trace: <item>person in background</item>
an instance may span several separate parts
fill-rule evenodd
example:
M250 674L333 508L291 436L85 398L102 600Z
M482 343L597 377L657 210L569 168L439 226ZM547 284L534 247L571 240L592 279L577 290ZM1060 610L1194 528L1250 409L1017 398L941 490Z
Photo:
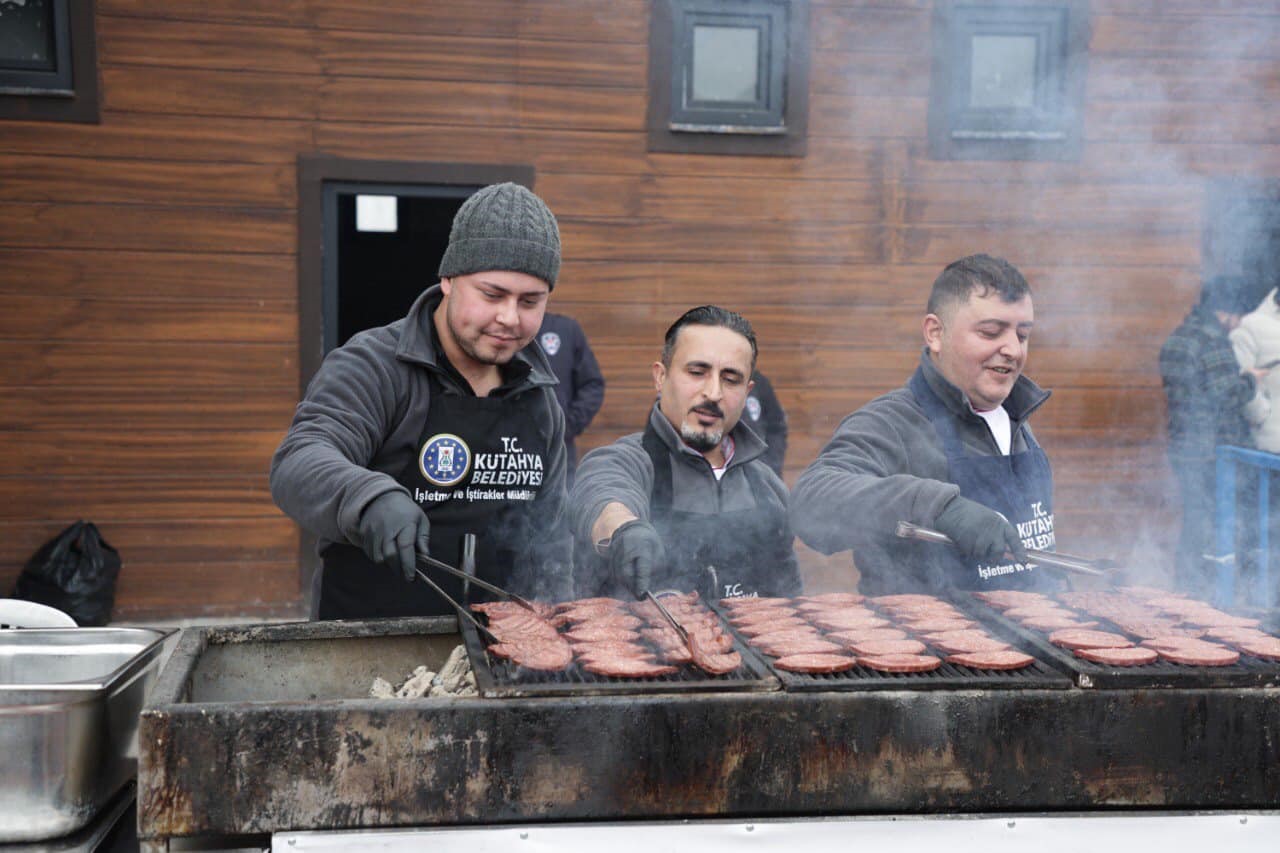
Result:
M1280 453L1280 407L1273 405L1273 400L1280 399L1280 372L1272 372L1271 368L1280 365L1280 289L1272 291L1257 308L1241 317L1238 326L1230 331L1229 338L1237 361L1242 369L1247 371L1266 370L1261 374L1255 374L1259 380L1254 397L1245 408L1245 416L1251 427L1253 444L1259 449L1272 453Z
M560 383L555 388L556 396L565 414L565 440L567 452L567 469L568 485L572 484L577 462L575 440L588 426L602 406L605 390L605 381L593 352L579 323L570 316L546 312L537 339Z
M1028 420L1050 395L1024 375L1034 317L1032 295L1024 276L1006 260L979 253L951 263L934 281L922 325L924 346L917 369L905 386L873 400L844 419L816 460L800 475L792 495L792 522L799 538L825 554L851 548L863 592L874 595L895 592L938 592L952 589L1055 588L1059 581L1026 561L1025 547L1054 550L1051 464L1032 433ZM900 520L935 529L952 537L955 547L896 537Z
M1254 398L1246 406L1244 412L1251 429L1251 438L1256 449L1280 455L1280 408L1275 401L1280 399L1280 373L1272 369L1280 364L1280 289L1273 289L1255 309L1242 317L1238 326L1228 334L1237 360L1243 370L1266 370L1265 374L1259 375ZM1269 563L1273 576L1277 575L1276 567L1280 566L1280 472L1259 470L1258 475L1269 477ZM1246 542L1251 548L1257 544L1251 520L1241 517L1241 526L1250 532ZM1242 484L1247 489L1253 484L1246 482Z
M788 423L786 413L776 395L768 378L757 370L752 375L753 388L747 399L744 413L746 423L767 443L763 461L776 473L782 477L788 439Z
M1216 469L1215 448L1219 445L1251 446L1249 431L1244 412L1268 371L1258 367L1241 368L1228 335L1239 323L1242 308L1240 280L1220 275L1203 282L1198 302L1166 340L1159 354L1159 366L1167 402L1168 456L1178 484L1182 507L1182 522L1174 576L1180 590L1203 597L1209 594L1214 571L1210 559L1214 551L1215 491Z
M419 296L403 320L359 333L328 354L299 404L292 424L271 461L270 486L277 505L317 538L323 565L319 603L320 619L452 614L450 606L414 574L418 556L429 555L458 567L465 533L477 533L477 576L529 597L563 598L571 583L569 553L553 540L565 502L564 415L554 395L555 378L540 348L532 345L561 264L557 221L542 200L524 187L508 183L486 187L468 198L457 212L439 271L440 281ZM461 581L435 573L434 580L460 600Z
M585 455L569 497L569 522L576 541L578 595L641 595L644 591L695 590L708 597L798 595L801 585L787 513L787 488L763 460L764 442L741 422L757 354L756 336L746 318L718 306L701 306L684 313L666 332L661 358L651 366L659 398L649 412L645 429Z

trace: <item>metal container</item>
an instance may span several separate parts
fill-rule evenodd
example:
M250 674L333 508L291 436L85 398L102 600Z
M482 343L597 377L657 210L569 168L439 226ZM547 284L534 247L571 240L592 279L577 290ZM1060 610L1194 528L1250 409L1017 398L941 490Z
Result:
M0 842L31 841L57 837L81 828L136 774L138 716L155 675L166 632L139 627L0 630L0 780Z

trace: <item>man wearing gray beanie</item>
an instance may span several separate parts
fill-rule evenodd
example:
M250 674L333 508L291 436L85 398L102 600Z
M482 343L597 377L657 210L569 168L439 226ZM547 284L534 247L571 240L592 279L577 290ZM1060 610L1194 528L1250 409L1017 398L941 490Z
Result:
M522 186L506 182L480 189L457 211L439 270L440 281L420 295L403 320L358 334L324 359L271 463L271 491L278 506L318 538L324 565L319 604L320 619L453 614L447 602L416 575L419 558L429 555L457 567L461 562L465 534L477 535L476 576L530 598L565 598L571 581L568 542L556 539L565 500L564 417L553 392L556 381L541 349L530 345L540 326L561 263L557 220L540 198ZM484 600L477 588L435 571L432 579L456 600Z

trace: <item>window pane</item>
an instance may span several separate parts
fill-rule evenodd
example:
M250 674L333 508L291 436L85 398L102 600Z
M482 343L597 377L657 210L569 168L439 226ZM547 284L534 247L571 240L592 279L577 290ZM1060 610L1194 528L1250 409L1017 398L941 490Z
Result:
M758 102L759 29L752 27L698 26L694 26L692 97L697 101Z
M12 69L37 70L56 70L56 56L54 48L53 9L53 0L0 0L0 67Z
M970 108L1029 108L1034 106L1035 98L1037 40L1035 36L975 35L971 39L972 57Z

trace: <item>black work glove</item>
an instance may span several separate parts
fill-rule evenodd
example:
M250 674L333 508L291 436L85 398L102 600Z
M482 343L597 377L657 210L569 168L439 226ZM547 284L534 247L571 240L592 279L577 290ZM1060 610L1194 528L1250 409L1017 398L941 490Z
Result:
M428 555L430 524L428 518L416 502L402 492L394 491L381 495L368 504L360 516L358 532L362 549L370 560L402 573L406 581L412 581L415 576L417 554Z
M950 501L937 516L934 525L938 531L946 534L951 538L964 556L973 561L989 564L998 564L1006 562L1005 552L1012 553L1016 562L1025 563L1029 559L1015 528L1003 515L975 501L957 496Z
M639 597L650 587L654 572L665 560L665 549L661 538L653 526L645 521L637 519L626 522L617 528L612 535L608 549L609 564L614 576Z

